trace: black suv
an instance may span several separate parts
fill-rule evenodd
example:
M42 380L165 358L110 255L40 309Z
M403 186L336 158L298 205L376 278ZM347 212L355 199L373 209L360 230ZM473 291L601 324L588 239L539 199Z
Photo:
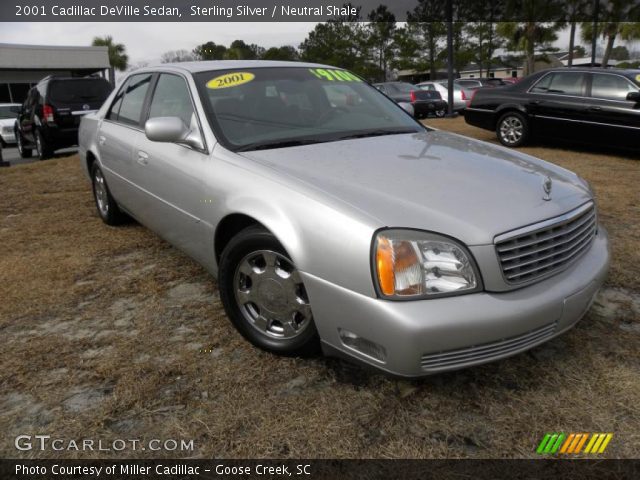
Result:
M579 143L596 143L638 151L640 144L640 70L589 68L565 68L546 70L533 74L513 85L500 88L478 90L464 113L466 123L482 128L495 131L500 142L508 147L517 147L523 145L532 137L548 138Z
M110 94L112 87L109 82L102 78L94 77L77 78L73 77L59 77L51 76L43 79L34 87L29 90L27 97L21 108L15 128L16 139L21 158L31 157L33 147L35 147L39 158L44 159L51 157L55 150L70 147L78 144L78 129L82 116L98 109Z

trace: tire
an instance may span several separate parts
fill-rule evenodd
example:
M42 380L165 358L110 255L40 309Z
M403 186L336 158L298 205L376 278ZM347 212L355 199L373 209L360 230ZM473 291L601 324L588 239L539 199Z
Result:
M220 258L219 281L220 297L229 319L242 336L258 348L277 354L289 356L308 356L319 352L319 338L314 324L308 297L300 276L285 250L271 233L260 227L252 226L243 230L234 237L225 248Z
M39 160L45 160L53 156L53 150L46 140L44 138L40 130L36 130L35 135L35 139L36 149L38 156Z
M92 189L97 210L100 217L106 225L114 226L119 225L125 222L127 217L119 208L112 196L108 188L106 181L98 164L94 162L91 169Z
M504 145L508 147L519 147L525 144L529 138L529 126L528 121L525 116L518 112L508 112L501 116L496 125L496 133L499 141Z
M32 156L32 149L24 147L24 140L20 132L16 130L15 135L16 135L16 139L18 151L22 159L31 158Z

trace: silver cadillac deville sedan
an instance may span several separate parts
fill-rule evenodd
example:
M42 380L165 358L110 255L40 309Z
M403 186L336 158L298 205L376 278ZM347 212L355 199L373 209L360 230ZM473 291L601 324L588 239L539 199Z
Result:
M609 261L607 233L598 223L593 193L586 182L570 171L527 155L472 139L424 127L402 108L357 76L342 69L315 64L256 61L179 63L131 72L97 113L83 117L79 134L81 164L92 183L97 211L104 222L114 226L130 215L193 258L218 278L221 300L234 327L255 346L278 354L303 355L322 349L327 354L345 356L399 376L420 376L479 364L517 354L567 331L584 315L605 278Z

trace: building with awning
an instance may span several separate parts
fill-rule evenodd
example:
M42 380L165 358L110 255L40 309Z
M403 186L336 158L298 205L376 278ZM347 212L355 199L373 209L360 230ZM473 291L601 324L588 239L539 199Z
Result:
M76 76L80 77L95 74L108 78L109 60L107 46L57 46L6 44L0 43L0 103L22 103L26 97L29 88L37 83L43 78L50 75L63 76Z

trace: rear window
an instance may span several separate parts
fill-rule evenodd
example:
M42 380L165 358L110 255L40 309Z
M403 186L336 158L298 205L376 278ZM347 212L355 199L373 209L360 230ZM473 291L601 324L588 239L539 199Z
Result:
M397 89L396 90L407 93L417 89L414 85L407 83L395 83L390 85Z
M50 83L49 94L49 98L52 102L71 103L103 102L108 96L111 91L111 86L106 80L98 79L73 79L75 80L53 81Z

